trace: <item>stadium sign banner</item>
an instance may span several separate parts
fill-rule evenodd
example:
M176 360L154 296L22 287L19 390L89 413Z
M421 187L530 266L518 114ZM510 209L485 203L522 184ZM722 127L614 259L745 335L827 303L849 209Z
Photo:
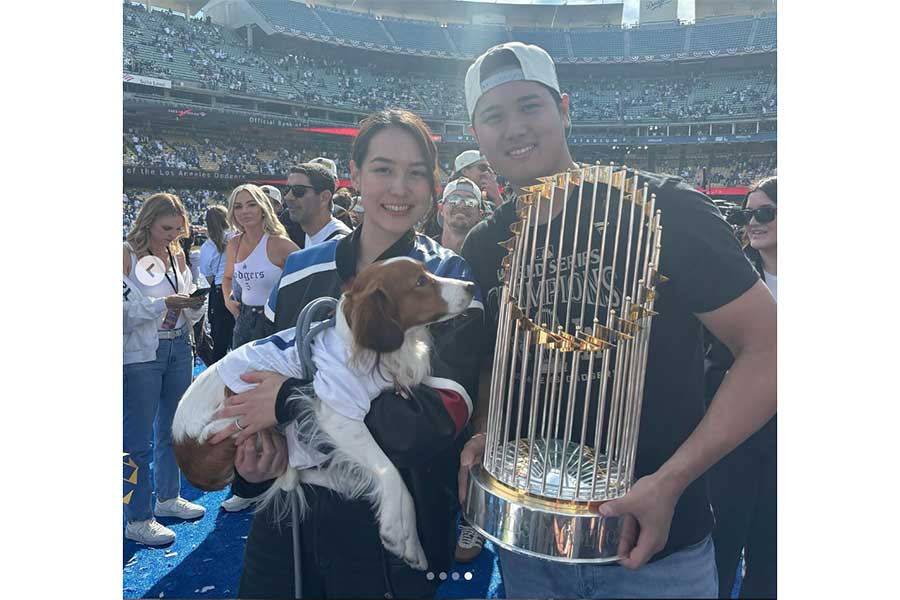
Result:
M191 180L205 180L232 181L237 180L248 181L248 175L226 174L200 170L163 167L129 166L123 166L123 177L126 181L143 179L148 178L169 178Z
M252 115L247 117L246 122L253 125L257 125L269 127L290 128L297 128L304 127L307 123L299 119L293 119L289 117L273 117L257 115Z
M170 89L172 88L172 82L169 80L127 73L123 73L123 82Z

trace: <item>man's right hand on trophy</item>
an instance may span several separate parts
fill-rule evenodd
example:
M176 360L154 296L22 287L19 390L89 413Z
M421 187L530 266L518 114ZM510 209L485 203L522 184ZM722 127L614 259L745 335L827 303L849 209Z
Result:
M625 521L619 547L620 565L628 569L635 570L647 563L653 555L664 548L668 538L675 506L684 488L672 484L662 473L657 472L638 479L624 497L601 503L595 511L606 517L624 517Z
M485 447L486 433L480 432L472 436L467 442L461 451L460 460L460 467L458 475L458 490L460 505L464 505L467 491L468 477L468 473L471 467L483 458Z

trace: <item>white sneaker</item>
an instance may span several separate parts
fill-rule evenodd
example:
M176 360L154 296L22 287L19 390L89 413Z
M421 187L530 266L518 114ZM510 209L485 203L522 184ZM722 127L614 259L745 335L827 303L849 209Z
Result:
M237 512L245 509L251 506L254 502L256 498L244 498L234 495L221 503L221 508L228 512Z
M159 522L152 518L147 520L141 521L130 522L126 524L125 533L126 539L132 540L146 545L155 546L165 545L174 541L176 536L175 532L159 523Z
M157 501L155 505L154 514L158 517L173 517L183 519L193 519L201 517L205 515L205 507L192 503L180 497L177 497L172 499L164 501Z
M485 538L473 527L464 522L461 527L460 534L455 551L455 559L461 563L467 563L473 561L481 553Z

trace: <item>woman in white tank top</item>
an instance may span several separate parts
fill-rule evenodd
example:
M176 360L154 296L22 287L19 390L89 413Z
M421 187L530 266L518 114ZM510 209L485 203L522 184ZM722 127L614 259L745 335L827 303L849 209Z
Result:
M263 308L271 291L278 282L288 255L300 248L288 238L284 227L275 215L270 200L260 187L252 184L243 184L234 189L228 200L228 221L238 233L230 240L226 249L226 264L222 284L222 291L226 307L235 317L232 347L237 348L246 343L256 339L255 331L260 320L264 319ZM222 503L222 507L229 512L240 510L250 505L252 499L233 496ZM240 301L235 299L234 289L240 289Z
M280 277L286 259L289 254L299 249L287 236L287 232L275 215L269 198L257 185L245 184L234 189L228 200L228 220L239 233L230 240L226 252L226 263L222 286L226 306L236 319L233 340L234 348L253 340L256 323L262 316L262 308ZM241 301L234 300L233 288L240 286Z

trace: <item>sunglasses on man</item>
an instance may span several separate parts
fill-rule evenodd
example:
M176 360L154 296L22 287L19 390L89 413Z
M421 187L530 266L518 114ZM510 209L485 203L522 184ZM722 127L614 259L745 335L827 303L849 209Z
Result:
M727 216L727 221L733 225L742 226L749 224L754 217L758 223L762 224L774 221L776 217L776 207L769 205L753 209L747 209L734 211Z
M307 190L311 190L315 193L315 187L302 184L295 184L297 185L286 186L282 191L284 196L290 193L295 197L293 198L301 199L305 195Z
M480 205L480 200L470 196L463 196L454 194L443 201L445 205L456 206L463 204L467 207L476 207Z

